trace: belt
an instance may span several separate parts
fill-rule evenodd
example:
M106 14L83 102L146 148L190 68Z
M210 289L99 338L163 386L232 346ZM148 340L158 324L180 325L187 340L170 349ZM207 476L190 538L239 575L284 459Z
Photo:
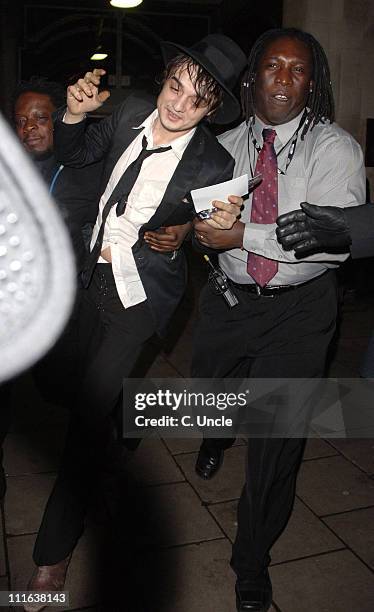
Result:
M259 297L276 297L276 296L286 292L293 291L311 284L317 281L331 271L327 270L318 276L301 283L297 284L277 286L270 286L262 287L257 284L240 284L235 282L230 279L231 285L235 288L245 292L255 294Z

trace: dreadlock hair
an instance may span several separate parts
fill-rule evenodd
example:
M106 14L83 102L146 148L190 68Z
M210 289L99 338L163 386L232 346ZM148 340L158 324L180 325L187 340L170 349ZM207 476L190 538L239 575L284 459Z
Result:
M66 92L63 86L59 83L51 81L44 77L36 76L32 76L28 81L24 80L19 82L13 94L13 104L12 108L14 109L16 102L21 95L25 93L32 92L49 96L56 109L65 104L66 98Z
M295 28L280 28L267 31L258 38L251 50L248 60L248 67L242 80L241 95L242 106L245 118L247 122L255 113L254 95L256 74L259 62L264 52L270 43L279 38L292 38L301 41L309 48L312 58L312 70L313 90L309 95L307 103L308 110L301 134L301 139L303 139L308 130L312 130L314 126L320 122L324 123L328 119L331 124L334 120L334 100L330 77L330 72L327 57L321 45L311 34Z
M195 103L195 107L208 106L211 113L210 119L216 110L221 106L223 98L223 92L221 87L215 79L199 64L189 56L182 54L177 54L167 65L163 75L162 84L174 76L179 69L185 69L187 72L195 88L197 96Z

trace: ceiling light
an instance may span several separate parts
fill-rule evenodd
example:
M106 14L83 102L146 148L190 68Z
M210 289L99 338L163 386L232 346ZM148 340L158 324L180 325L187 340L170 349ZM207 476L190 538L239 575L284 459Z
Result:
M141 4L143 0L110 0L110 4L115 7L120 8L130 8L135 7Z
M106 53L95 52L90 58L90 60L98 61L106 59L108 56L108 54Z

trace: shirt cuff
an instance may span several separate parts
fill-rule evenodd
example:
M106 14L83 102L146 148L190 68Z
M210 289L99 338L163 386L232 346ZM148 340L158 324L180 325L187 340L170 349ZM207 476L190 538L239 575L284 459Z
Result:
M87 113L84 113L82 118L80 122L76 122L79 123L84 120L86 119L87 115ZM62 118L62 122L65 123L66 112L67 112L66 110ZM75 124L67 124L70 125L77 125Z

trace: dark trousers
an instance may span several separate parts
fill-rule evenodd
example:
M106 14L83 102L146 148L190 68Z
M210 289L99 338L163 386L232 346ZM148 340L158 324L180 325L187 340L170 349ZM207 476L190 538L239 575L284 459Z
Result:
M213 294L208 286L203 290L200 302L200 317L195 334L192 373L194 377L308 378L323 377L327 350L335 330L337 307L337 293L334 273L329 273L309 284L274 297L259 297L235 288L240 303L230 310L221 296ZM272 432L283 419L284 405L277 410L270 430L264 432L264 437L249 438L248 443L246 480L238 506L238 527L231 564L240 582L245 586L259 586L266 581L266 569L270 561L270 549L287 524L294 502L297 473L302 459L306 439L294 437L270 437ZM307 431L308 412L297 416L304 419ZM227 440L222 440L222 448L227 447ZM216 440L210 444L220 445L220 441Z
M33 379L40 394L44 400L50 403L60 405L71 410L72 404L75 400L79 382L78 363L79 350L78 339L79 310L81 301L81 296L84 291L78 284L76 298L73 310L68 322L60 337L48 353L33 366L32 371Z
M63 458L56 482L47 504L34 548L34 560L37 565L52 565L64 559L74 548L84 528L84 519L89 498L99 470L105 463L113 437L113 416L122 388L123 378L129 377L145 342L154 334L154 324L146 301L125 310L119 299L110 264L97 264L89 289L83 294L79 320L79 341L82 364L82 383L72 414Z

